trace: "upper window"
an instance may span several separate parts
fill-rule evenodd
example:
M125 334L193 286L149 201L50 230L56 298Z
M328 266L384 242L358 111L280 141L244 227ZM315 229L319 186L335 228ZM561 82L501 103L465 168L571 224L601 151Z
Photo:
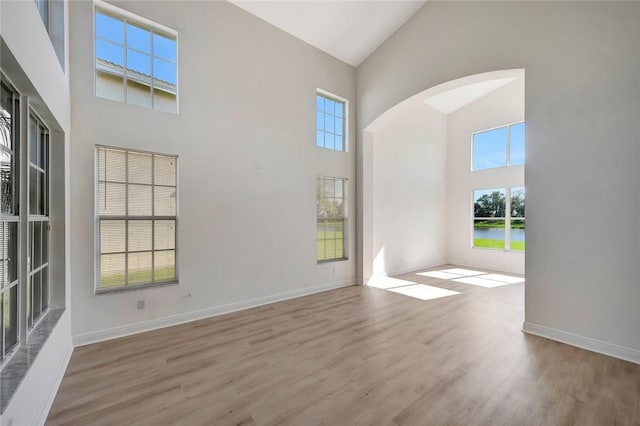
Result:
M473 158L472 171L524 164L525 160L525 123L519 123L473 134Z
M346 141L345 137L346 131L346 101L342 100L335 96L324 93L318 92L316 96L316 142L317 146L339 151L346 151Z
M98 259L99 269L98 291L128 289L153 284L177 281L176 260L177 198L177 157L115 148L97 147L98 167Z
M322 177L317 177L317 261L321 262L335 260L342 260L347 258L346 243L346 216L345 212L346 188L346 184L347 180L342 178Z
M96 8L95 14L95 67L96 71L95 94L100 97L169 112L177 112L177 41L176 34L170 30L154 26L142 18L138 20L131 18L129 13L118 14L110 9L106 10Z

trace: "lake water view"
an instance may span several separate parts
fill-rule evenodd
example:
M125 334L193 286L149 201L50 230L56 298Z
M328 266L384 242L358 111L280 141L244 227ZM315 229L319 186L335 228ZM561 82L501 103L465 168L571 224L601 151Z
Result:
M501 240L505 240L505 228L474 228L474 239L482 239ZM525 241L525 229L511 229L511 241Z

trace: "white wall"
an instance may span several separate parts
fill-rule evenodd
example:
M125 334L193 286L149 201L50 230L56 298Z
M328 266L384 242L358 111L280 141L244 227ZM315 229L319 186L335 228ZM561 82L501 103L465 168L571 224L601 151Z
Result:
M92 3L71 1L72 142L72 215L73 219L72 268L73 341L80 344L328 288L356 282L355 244L349 244L349 260L316 265L316 175L349 178L349 194L355 194L355 168L354 131L355 69L304 43L228 3L206 2L126 1L112 4L179 31L179 115L164 113L95 97L93 93L93 52ZM179 155L179 285L107 295L94 296L94 144L112 145ZM315 147L315 96L318 87L350 100L349 153L335 152ZM350 221L349 242L355 241L355 220ZM136 300L146 299L148 309L137 311ZM349 218L355 218L355 200L349 200Z
M446 181L447 195L447 258L449 263L473 267L484 268L520 274L524 274L525 253L518 251L492 250L472 247L473 226L472 221L473 203L472 194L475 189L505 188L524 185L524 166L514 166L470 172L472 133L518 122L524 120L524 79L519 79L469 104L447 116L447 177Z
M640 49L636 48L640 35L640 4L631 2L574 3L566 2L428 2L421 10L358 68L357 81L359 129L359 142L365 140L361 132L377 116L402 100L429 87L460 77L495 70L524 68L526 72L527 165L525 170L527 189L527 225L525 329L640 362L640 290L637 265L640 253L635 213L640 207L638 194L640 146L637 142L637 120L640 115Z
M2 43L0 67L22 95L29 96L29 103L50 128L52 153L51 246L51 262L52 308L70 307L69 272L69 200L67 196L69 188L68 157L70 120L69 103L69 79L59 62L48 34L32 1L1 1L0 6L0 24ZM70 312L68 308L56 325L3 414L0 424L26 425L43 423L67 364L72 350ZM68 28L67 12L64 7L64 28Z
M446 116L421 102L410 101L400 105L385 114L383 118L366 130L372 136L373 164L372 197L373 233L372 246L374 276L384 276L441 264L446 260L446 173Z

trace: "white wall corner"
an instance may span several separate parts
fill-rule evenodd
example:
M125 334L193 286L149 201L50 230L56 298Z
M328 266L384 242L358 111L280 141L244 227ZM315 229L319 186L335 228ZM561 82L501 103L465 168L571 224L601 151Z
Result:
M522 331L528 334L546 338L573 346L638 364L640 364L640 350L629 348L587 337L525 321L523 324Z
M179 314L102 330L73 336L73 345L77 347L145 332L177 325L234 312L277 302L350 286L356 284L357 278L346 280L335 281L316 286L284 292L232 303Z

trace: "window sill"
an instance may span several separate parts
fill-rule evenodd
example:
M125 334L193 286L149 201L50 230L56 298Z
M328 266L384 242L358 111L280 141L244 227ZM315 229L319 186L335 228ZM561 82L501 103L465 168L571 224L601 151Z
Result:
M4 412L15 392L18 388L30 369L49 336L54 329L63 313L65 309L59 309L49 311L33 330L29 333L28 342L25 346L20 347L10 358L0 371L0 414Z
M103 295L116 294L124 292L129 292L161 287L177 285L179 284L179 280L174 280L170 281L166 281L154 283L149 283L132 286L128 286L116 287L105 289L99 289L99 288L95 290L95 295Z
M345 261L350 260L346 257L342 258L330 259L325 260L317 261L317 265L320 265L329 263Z

